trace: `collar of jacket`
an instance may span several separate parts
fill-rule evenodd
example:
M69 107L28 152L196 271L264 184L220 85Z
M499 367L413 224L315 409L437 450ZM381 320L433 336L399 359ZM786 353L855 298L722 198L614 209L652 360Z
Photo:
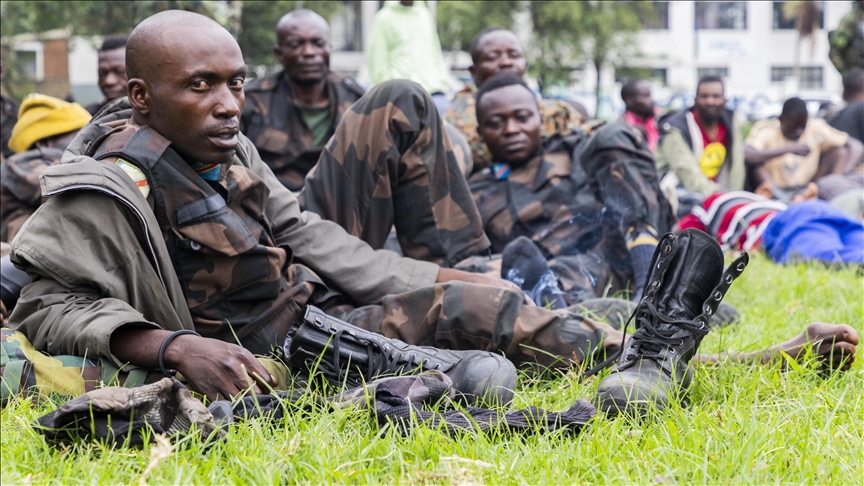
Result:
M662 143L663 136L673 130L678 130L683 136L689 147L693 145L693 141L687 121L687 114L695 110L695 106L691 106L685 110L681 110L669 113L661 117L658 121L658 127L660 131ZM727 154L731 153L731 145L735 138L733 134L733 129L734 111L725 108L722 112L719 120L726 130L729 143L727 149Z

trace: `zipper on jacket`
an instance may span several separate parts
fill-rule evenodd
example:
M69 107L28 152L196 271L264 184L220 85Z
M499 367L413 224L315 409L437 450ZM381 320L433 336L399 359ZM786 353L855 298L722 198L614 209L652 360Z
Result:
M160 282L165 290L168 291L167 287L165 284L155 251L153 247L149 232L149 228L143 215L139 209L129 200L113 191L97 186L84 184L69 186L44 194L45 197L48 197L73 190L80 190L85 189L94 190L109 195L122 202L136 213L144 227L148 245Z

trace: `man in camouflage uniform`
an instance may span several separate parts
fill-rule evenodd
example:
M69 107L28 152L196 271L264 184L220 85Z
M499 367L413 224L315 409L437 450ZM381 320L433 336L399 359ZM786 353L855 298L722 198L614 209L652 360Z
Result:
M837 29L828 33L830 47L828 56L842 76L854 71L864 69L864 0L858 0L853 3L852 11L848 12L841 20Z
M8 242L12 240L25 222L42 203L42 199L39 178L46 168L58 164L65 149L81 128L91 119L85 109L76 104L67 103L62 100L42 95L32 95L22 102L21 117L12 134L11 145L19 149L28 149L9 158L0 168L0 241Z
M634 293L639 296L659 234L669 231L674 221L670 206L660 191L651 154L641 130L619 123L604 126L590 136L579 131L542 140L537 101L520 77L511 73L503 73L488 79L478 94L479 133L492 155L493 165L472 176L469 182L494 253L507 252L507 246L521 236L529 238L547 259L552 259L553 272L563 285L569 303L602 294L612 284L612 290L625 289L632 283Z
M359 237L375 249L382 249L393 226L403 255L450 268L465 258L487 252L489 245L459 161L459 152L464 153L465 147L453 144L437 110L429 110L426 104L427 95L418 84L408 81L388 81L377 86L346 112L333 137L324 149L318 164L309 174L300 199L303 207L339 224L351 235Z
M39 352L110 360L118 369L128 363L151 370L160 367L161 346L173 331L195 329L205 336L180 335L164 348L164 365L180 372L192 388L212 398L279 385L285 372L255 359L252 353L268 353L281 343L304 305L313 303L355 325L414 344L459 350L486 350L504 353L510 360L552 366L593 360L598 353L621 342L621 332L580 314L554 312L524 304L524 293L505 282L375 250L314 213L300 211L295 196L279 183L247 138L238 133L237 120L242 110L245 63L235 40L218 24L200 15L170 10L150 17L136 28L128 42L129 99L105 107L100 118L87 126L69 149L68 162L46 169L41 182L47 201L25 224L12 247L11 262L35 278L23 291L10 318L10 327L21 332ZM401 107L399 89L382 98L374 89L369 98L387 102L382 106L363 105L353 108L388 125L419 125ZM403 158L422 157L415 142L441 134L426 130L392 141ZM421 103L423 112L436 110L428 93L409 89L413 103ZM363 123L349 129L359 133L354 148L366 143ZM437 171L428 184L448 183L448 173ZM445 199L432 210L446 213L455 202Z
M18 118L18 105L11 99L5 96L0 95L0 163L10 156L14 153L8 146L8 142L13 128ZM0 81L4 76L4 65L0 60Z
M285 69L255 81L245 87L247 100L241 119L241 129L254 143L259 153L283 185L294 191L301 190L307 172L316 164L324 144L330 137L347 109L365 93L354 80L341 76L329 70L330 40L329 24L320 16L309 10L295 10L280 19L276 27L277 43L273 53Z
M474 64L469 68L474 80L474 86L467 86L455 95L452 103L444 116L446 121L454 126L464 136L471 148L471 153L475 171L488 167L491 162L490 154L485 144L481 141L477 132L476 103L476 93L486 79L499 72L512 72L523 77L527 67L521 44L513 32L500 28L492 28L483 31L472 40L469 49ZM588 122L569 104L560 100L541 99L538 104L543 124L542 135L548 137L558 133L564 133L581 128L588 131L597 124Z

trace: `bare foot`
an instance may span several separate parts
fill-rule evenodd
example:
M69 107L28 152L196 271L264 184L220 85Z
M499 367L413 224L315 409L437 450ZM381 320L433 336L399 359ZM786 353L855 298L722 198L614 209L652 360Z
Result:
M859 339L856 331L850 326L843 324L838 325L817 322L809 325L802 334L769 349L764 352L762 360L764 362L776 359L780 350L794 359L801 359L809 347L819 360L832 369L848 370L854 361L856 349Z
M851 327L845 324L816 323L809 324L803 333L793 338L771 347L761 352L741 353L701 354L697 356L697 360L704 363L709 363L728 360L739 363L756 363L767 364L781 358L781 351L795 360L803 358L809 348L829 369L848 370L854 361L856 349L859 339L857 332Z
M810 182L799 192L792 198L792 203L795 203L807 200L814 200L818 198L818 187L814 182Z
M771 184L768 182L764 182L758 186L754 192L756 194L766 198L767 199L771 200L774 198Z

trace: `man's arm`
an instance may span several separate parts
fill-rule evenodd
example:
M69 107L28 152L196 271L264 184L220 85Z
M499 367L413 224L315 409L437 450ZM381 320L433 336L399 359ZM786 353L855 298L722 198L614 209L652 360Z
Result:
M810 147L803 143L797 143L786 146L772 149L760 150L755 148L750 145L745 145L744 151L745 163L748 165L760 165L773 158L784 155L788 153L792 153L796 155L804 156L808 155L810 151Z
M261 394L269 386L276 386L277 382L255 358L248 350L237 345L214 339L209 339L189 334L182 334L170 341L164 352L163 360L166 367L180 372L193 390L205 395L211 400L230 399L239 395L250 389L257 394ZM143 329L131 326L125 326L114 331L111 336L110 345L112 352L119 360L150 369L159 369L158 355L160 347L173 332L159 329Z
M681 185L687 190L697 192L707 196L722 189L720 185L710 179L703 173L693 152L680 132L672 131L665 134L658 145L655 155L658 175L662 177L666 172L673 172L679 180Z
M845 168L844 173L854 169L862 162L862 158L864 158L864 144L850 136L845 145L847 153Z
M77 355L92 359L107 358L119 367L126 363L151 369L158 369L158 351L165 337L175 330L190 329L192 324L188 316L181 318L160 282L160 278L137 238L126 215L110 197L91 191L77 191L54 196L29 219L12 248L11 257L16 266L26 271L33 280L23 290L10 319L10 326L26 335L37 350L51 354ZM168 347L168 366L180 370L193 388L213 398L229 396L247 387L246 373L271 379L253 356L239 346L203 338L191 340L179 335ZM162 268L166 278L176 278L169 268Z

